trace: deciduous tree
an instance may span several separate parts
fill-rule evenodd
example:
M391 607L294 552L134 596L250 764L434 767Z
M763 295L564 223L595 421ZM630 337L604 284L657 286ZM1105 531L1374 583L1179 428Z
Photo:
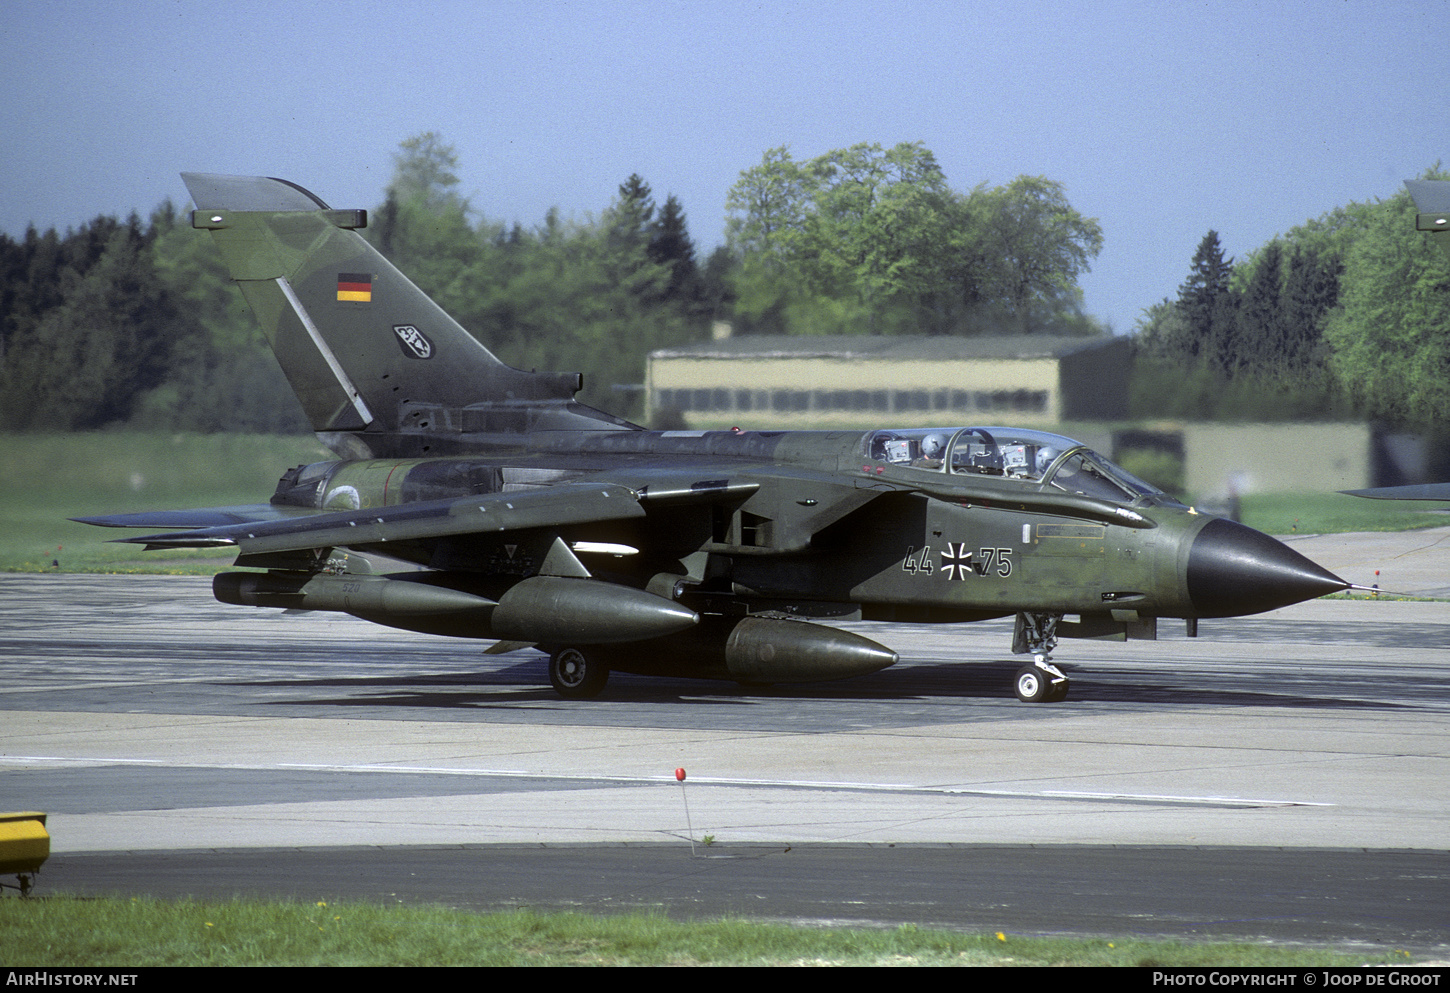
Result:
M1340 307L1330 315L1325 334L1333 351L1331 363L1336 375L1369 415L1409 425L1450 422L1450 272L1443 257L1415 227L1416 208L1406 193L1402 192L1379 205L1361 236L1348 249L1339 297ZM1432 171L1421 178L1446 179L1449 175Z
M932 153L919 143L903 143L888 149L876 144L858 144L797 164L784 147L768 151L760 165L744 171L727 198L727 245L738 261L733 279L736 313L753 325L776 325L797 333L826 332L919 333L1063 330L1063 316L1080 312L1076 281L1102 246L1100 226L1071 209L1060 184L1041 177L1020 177L1003 188L980 186L964 196L953 193Z

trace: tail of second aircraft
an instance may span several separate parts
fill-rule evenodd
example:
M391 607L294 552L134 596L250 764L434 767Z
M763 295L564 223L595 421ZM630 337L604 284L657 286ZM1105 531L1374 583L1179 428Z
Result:
M279 179L183 173L184 180L196 204L192 226L211 231L228 268L261 325L314 430L332 449L352 458L450 454L487 441L540 429L621 430L633 425L573 401L583 379L578 373L542 373L521 371L502 363L356 232L367 223L365 210L335 210L301 187Z
M1450 259L1450 181L1436 180L1406 180L1405 184L1419 211L1416 220L1416 228L1428 234L1432 242L1437 243L1446 256Z

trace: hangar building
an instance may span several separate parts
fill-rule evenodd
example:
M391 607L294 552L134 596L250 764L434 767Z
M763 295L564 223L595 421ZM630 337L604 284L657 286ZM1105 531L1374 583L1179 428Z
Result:
M1051 426L1067 421L1125 419L1132 346L1127 338L1019 336L987 337L921 336L740 336L650 353L646 374L647 423L658 424L681 419L689 428L816 429L880 426L907 427L943 424L1006 423L1022 426Z

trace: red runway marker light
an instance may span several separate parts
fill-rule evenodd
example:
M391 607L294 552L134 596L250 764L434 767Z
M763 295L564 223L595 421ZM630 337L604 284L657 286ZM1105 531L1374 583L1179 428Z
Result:
M687 822L687 834L690 840L692 857L696 854L692 823L690 818L687 795L684 786L686 778L686 770L682 767L675 768L675 777L681 786L681 795L685 810Z

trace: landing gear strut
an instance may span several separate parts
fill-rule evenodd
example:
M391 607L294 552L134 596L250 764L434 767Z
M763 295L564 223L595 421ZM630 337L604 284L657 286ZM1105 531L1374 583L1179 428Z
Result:
M1056 628L1062 614L1018 612L1016 620L1012 649L1015 654L1033 654L1033 664L1020 669L1014 679L1014 691L1021 702L1058 702L1065 699L1068 693L1069 681L1059 668L1051 663L1051 651L1057 645Z
M18 873L17 876L18 885L5 883L0 883L0 889L8 888L17 889L20 893L21 897L28 897L32 891L33 887L33 874L27 873Z

